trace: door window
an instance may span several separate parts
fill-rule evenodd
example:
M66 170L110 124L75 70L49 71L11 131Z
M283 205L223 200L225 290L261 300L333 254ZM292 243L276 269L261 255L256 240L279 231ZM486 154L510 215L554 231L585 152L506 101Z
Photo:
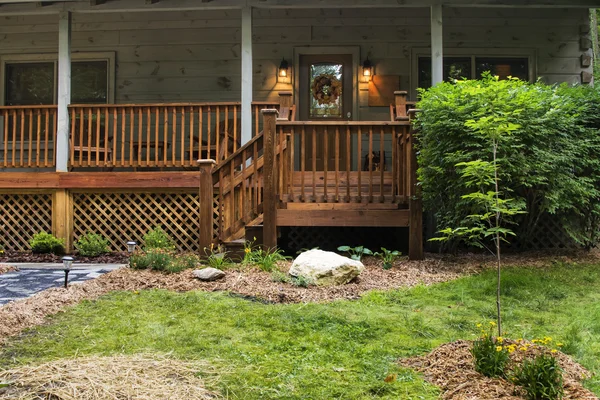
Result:
M343 98L342 94L343 86L343 65L336 63L319 63L310 65L310 92L309 97L310 101L309 108L309 118L324 118L329 117L338 118L342 118L343 102Z

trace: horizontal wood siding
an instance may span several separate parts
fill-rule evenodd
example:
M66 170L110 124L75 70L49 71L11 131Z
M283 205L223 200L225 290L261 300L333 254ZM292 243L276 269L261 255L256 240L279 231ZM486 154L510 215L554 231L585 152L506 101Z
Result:
M120 103L224 101L239 101L241 81L241 14L239 10L210 10L204 11L73 14L72 44L74 52L115 51L116 69L115 102ZM413 80L412 51L417 48L427 49L430 43L429 8L387 8L378 9L255 9L253 14L254 66L254 100L277 100L277 91L294 89L291 84L276 83L276 70L282 58L292 62L295 46L360 46L361 62L367 55L374 62L376 75L399 75L401 89L410 90ZM592 52L580 48L580 26L589 23L586 9L444 8L444 42L447 52L457 49L479 49L483 52L495 49L528 49L536 55L536 75L547 82L579 82L582 71L591 72L591 68L580 68L580 56ZM0 17L0 55L15 54L56 53L58 40L58 17L54 15L26 15ZM359 120L385 120L389 118L388 107L368 107L368 84L360 83L359 89Z

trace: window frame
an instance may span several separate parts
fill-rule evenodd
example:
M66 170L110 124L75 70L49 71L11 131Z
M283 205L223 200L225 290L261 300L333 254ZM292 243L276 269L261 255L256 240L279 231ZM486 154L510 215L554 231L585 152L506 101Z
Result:
M31 63L41 63L54 62L54 80L53 85L54 89L53 98L53 104L57 105L58 90L57 92L58 82L58 57L57 53L41 53L37 54L18 54L0 55L0 107L6 104L5 80L6 82L6 64ZM71 62L86 61L107 61L107 104L115 104L115 71L116 67L115 58L115 52L75 52L71 54Z
M473 48L444 48L443 57L462 57L471 59L471 79L476 78L476 58L528 58L528 68L529 82L535 82L537 78L536 74L537 68L537 57L536 50L532 48L523 48L519 49L511 48L497 48L493 49ZM431 57L431 52L430 48L413 48L411 52L410 92L413 99L417 99L417 93L419 73L418 62L420 57Z

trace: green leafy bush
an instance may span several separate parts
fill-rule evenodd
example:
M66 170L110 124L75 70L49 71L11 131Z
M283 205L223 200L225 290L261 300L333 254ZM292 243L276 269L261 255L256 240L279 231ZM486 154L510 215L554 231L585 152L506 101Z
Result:
M186 269L191 269L196 267L200 263L200 258L195 254L190 253L187 253L174 256L169 264L165 267L165 271L171 273L175 273L180 272Z
M502 337L492 337L492 331L496 324L491 321L489 332L482 329L480 337L473 342L473 346L471 352L474 358L475 370L485 376L490 377L506 377L506 367L510 360L510 356L508 347L504 345L504 341ZM481 327L481 323L477 326Z
M600 91L586 86L570 87L566 85L556 86L525 82L515 79L501 80L486 74L481 81L459 81L455 84L442 83L420 93L421 97L418 107L425 110L417 115L416 126L420 131L418 148L419 178L422 183L423 197L425 208L434 211L439 228L467 226L473 211L473 199L463 197L475 191L461 175L461 169L457 166L479 160L488 164L493 162L488 140L473 123L485 117L492 122L499 118L512 129L499 146L497 155L499 179L503 188L502 198L509 196L517 203L524 204L524 213L507 216L502 223L514 226L513 232L520 238L531 237L542 215L553 214L572 238L589 249L600 241L600 157ZM468 243L468 236L464 235L458 239Z
M387 270L392 268L393 264L393 263L401 254L402 253L396 250L389 250L383 247L381 247L381 252L375 252L374 255L380 257L382 261L382 265L383 269Z
M369 249L363 246L352 247L348 246L344 245L346 246L340 246L336 249L339 251L345 252L349 254L351 259L355 260L360 261L363 256L366 255L373 255L373 252Z
M51 234L42 231L38 233L33 235L29 242L31 248L34 253L44 253L63 254L65 249L64 243L64 239L59 239Z
M109 245L108 240L101 235L91 232L89 232L84 235L80 237L78 241L75 243L75 247L79 252L80 255L84 256L95 257L109 252Z
M529 400L552 400L561 399L563 395L563 382L562 371L556 358L549 354L543 353L534 357L532 360L526 358L520 365L515 368L513 382L517 385L523 387Z
M175 245L171 237L159 226L157 226L144 235L144 248L147 250L152 249L156 249L175 250Z
M174 259L174 255L171 251L159 248L152 248L145 251L137 252L132 255L130 260L132 269L149 269L161 271L166 271Z

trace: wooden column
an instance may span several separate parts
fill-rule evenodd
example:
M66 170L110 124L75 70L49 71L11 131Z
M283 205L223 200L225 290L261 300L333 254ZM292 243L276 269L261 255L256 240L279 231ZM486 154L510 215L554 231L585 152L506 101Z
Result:
M407 91L394 91L396 115L395 120L398 121L405 121L409 119L407 113Z
M417 158L414 146L414 132L410 131L408 146L409 147L407 156L410 157L409 167L410 179L409 216L409 259L414 260L419 260L423 259L423 225L422 204L420 188L417 184Z
M58 83L57 128L56 153L56 172L68 172L68 157L69 149L68 145L69 135L69 119L68 106L71 100L71 12L61 12L59 15L59 34L58 57Z
M241 86L241 145L247 143L252 137L252 108L253 86L253 71L252 32L252 8L247 6L242 8L241 41L241 77L242 81Z
M55 191L52 196L52 234L58 238L64 240L66 253L71 253L73 249L73 207L72 194L67 190L61 189Z
M278 92L279 96L279 100L280 104L279 115L278 120L286 120L286 121L290 119L290 113L292 105L293 105L292 92L288 91Z
M199 217L199 224L200 228L199 235L199 248L201 257L205 254L205 249L210 249L213 239L213 204L214 200L213 191L213 177L212 172L216 162L211 159L206 160L199 160L200 172L199 197L200 204Z
M263 246L267 249L274 249L277 245L277 187L275 162L276 130L276 120L278 112L274 109L262 109L263 119L263 127L264 135L263 139L264 147L264 154L263 152L264 163L263 172L264 176L263 199Z
M443 30L442 9L442 5L431 5L431 50L432 72L432 86L436 85L444 80L443 73Z

